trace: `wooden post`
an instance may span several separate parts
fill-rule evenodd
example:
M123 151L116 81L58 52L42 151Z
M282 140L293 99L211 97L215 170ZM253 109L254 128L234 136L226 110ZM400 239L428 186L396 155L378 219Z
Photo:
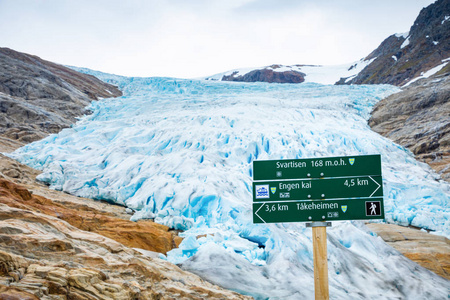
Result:
M315 224L312 226L313 248L314 280L315 296L315 300L329 300L328 268L327 257L327 242L326 225L319 226L319 224Z

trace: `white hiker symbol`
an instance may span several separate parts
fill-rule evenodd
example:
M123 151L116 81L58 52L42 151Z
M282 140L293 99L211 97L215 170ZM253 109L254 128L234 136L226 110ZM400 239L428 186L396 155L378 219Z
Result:
M370 215L376 215L376 204L372 202L370 208L371 212L370 210Z

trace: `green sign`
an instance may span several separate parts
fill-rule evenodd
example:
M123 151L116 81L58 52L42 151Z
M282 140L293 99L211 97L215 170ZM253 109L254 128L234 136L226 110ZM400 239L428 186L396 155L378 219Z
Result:
M296 180L272 181L259 181L253 183L253 201L258 202L296 200L333 199L342 198L383 197L382 176L359 176L357 177L347 177L318 179Z
M310 201L306 200L302 201L284 201L258 202L253 203L253 223L274 223L297 222L328 221L353 220L384 219L384 209L383 198L360 199L324 200Z
M257 161L253 161L253 219L254 223L271 223L350 220L384 219L384 209L381 170L381 155L364 155L361 156L327 157L308 159Z
M361 156L325 157L321 158L307 159L281 160L253 161L253 178L255 181L262 180L298 179L333 177L352 176L374 176L381 175L381 155L365 155Z

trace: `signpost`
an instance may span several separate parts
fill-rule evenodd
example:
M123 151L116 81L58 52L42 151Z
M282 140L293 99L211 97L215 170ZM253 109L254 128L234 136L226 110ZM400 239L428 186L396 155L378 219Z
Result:
M290 201L253 202L253 223L272 223L303 222L357 220L380 219L384 219L384 215L383 198L377 197L378 198L356 199L328 200L307 201L309 200Z
M313 235L314 259L315 295L316 299L329 299L326 239L326 227L331 226L331 221L350 220L384 219L384 208L381 169L381 155L330 157L308 159L253 161L253 223L262 223L307 222L307 227L312 227Z

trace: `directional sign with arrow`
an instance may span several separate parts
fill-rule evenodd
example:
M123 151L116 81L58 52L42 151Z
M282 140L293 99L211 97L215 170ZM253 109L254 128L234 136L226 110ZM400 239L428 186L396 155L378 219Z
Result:
M383 196L382 181L382 176L359 176L357 177L329 178L325 179L296 180L282 181L259 181L253 183L253 200L257 202L266 201L301 200L327 199L348 198L367 198Z
M327 221L373 219L384 219L384 210L382 181L381 174L381 155L365 155L361 156L331 157L303 159L253 161L253 223L267 223L308 222L312 228L314 260L314 283L316 299L329 299L326 232Z
M384 219L384 214L383 199L379 197L367 199L341 199L337 200L297 201L283 201L253 202L253 223L276 223L295 222L328 221L351 220Z
M253 217L254 223L270 223L295 222L353 220L368 219L384 219L384 209L381 170L381 155L363 155L358 156L330 157L288 160L254 161L253 166Z

